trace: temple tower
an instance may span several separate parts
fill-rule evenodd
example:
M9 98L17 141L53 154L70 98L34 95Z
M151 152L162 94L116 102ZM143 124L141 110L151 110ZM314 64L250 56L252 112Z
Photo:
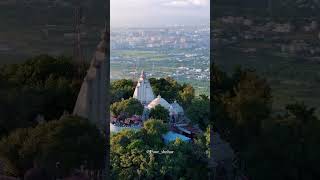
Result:
M102 36L102 40L98 45L93 57L89 68L85 77L78 96L74 109L73 114L87 119L94 124L98 125L100 127L105 126L107 117L107 74L109 66L108 65L106 53L107 43L107 31L105 31Z
M133 97L134 98L138 99L143 105L146 105L150 103L155 97L151 86L149 80L148 80L144 71L142 71L136 87L134 92Z

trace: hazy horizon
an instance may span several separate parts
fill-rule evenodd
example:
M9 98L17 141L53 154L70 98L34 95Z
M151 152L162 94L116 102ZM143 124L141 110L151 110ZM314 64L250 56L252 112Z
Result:
M200 25L209 24L210 18L210 0L138 0L140 1L132 0L110 0L111 9L111 26L116 28L121 27L158 27L178 25L195 26Z

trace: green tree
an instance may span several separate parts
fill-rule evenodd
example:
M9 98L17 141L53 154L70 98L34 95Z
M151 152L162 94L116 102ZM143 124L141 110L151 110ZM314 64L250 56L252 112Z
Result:
M46 55L41 55L29 59L23 63L6 65L0 67L0 76L5 82L1 84L0 93L2 98L0 98L0 106L5 107L0 109L0 111L5 111L4 116L0 117L0 122L1 126L0 135L7 134L14 129L26 127L38 124L34 120L38 114L43 114L46 120L56 119L60 117L65 110L71 112L78 94L82 81L82 77L79 77L77 66L71 62L71 58L67 57L53 57ZM83 75L87 70L83 70Z
M130 117L134 115L142 115L144 107L143 106L140 102L140 101L134 98L128 98L130 99L122 100L123 101L113 103L110 108L111 113L115 116L119 116L121 114L126 114L126 117Z
M6 175L19 177L23 177L25 171L31 167L32 167L32 160L25 158L21 158L20 151L23 147L24 142L26 141L29 136L30 132L30 129L19 129L13 132L7 137L2 138L0 142L0 159L4 166L4 172Z
M178 98L180 102L181 102L183 107L185 107L189 104L190 104L193 99L194 99L195 95L195 91L193 87L189 84L184 84L182 88L183 89L179 91L179 96Z
M172 103L179 95L179 91L183 90L182 89L182 86L175 80L173 78L167 77L165 78L156 79L154 78L150 78L150 83L155 94L156 95L160 95L170 103Z
M160 136L168 131L168 127L167 126L162 120L156 119L149 119L148 121L144 122L143 129L143 130L141 131L146 132L147 135L152 135L157 136L161 137Z
M67 116L61 119L38 125L34 128L20 129L3 138L0 143L0 159L5 165L5 171L7 175L22 176L26 170L32 167L34 163L41 167L45 168L48 172L53 173L56 162L61 162L61 173L67 174L74 168L79 168L84 161L88 161L88 169L99 169L104 167L105 140L102 134L95 126L90 124L87 120L71 116Z
M146 150L155 149L161 147L164 145L160 136L168 130L164 123L160 120L149 120L145 122L142 131L136 132L129 130L125 130L111 136L110 145L111 143L111 165L112 167L111 176L116 179L151 179L159 177L159 171L160 165L158 161L159 157L153 154L148 154Z
M188 142L184 142L179 139L169 144L164 144L160 136L168 131L168 127L160 120L149 120L144 123L142 130L137 132L129 130L125 130L111 136L110 144L111 142L111 175L113 179L155 179L159 180L172 179L207 179L208 172L207 165L207 160L205 151L202 151L202 146L198 145L199 143L192 145ZM169 150L174 151L174 154L158 154L148 153L147 150Z
M135 85L133 81L132 80L122 79L121 80L117 80L112 82L111 85L111 95L112 99L111 102L113 103L119 101L121 101L121 99L127 99L133 96L134 91L135 87L134 85Z
M315 117L315 108L310 108L302 103L296 103L287 105L283 112L275 114L271 110L272 97L271 96L271 90L266 80L258 76L255 71L243 70L238 68L232 76L229 76L217 69L213 88L215 93L212 95L214 107L213 109L215 130L221 134L225 140L230 141L232 148L237 152L239 160L245 162L246 166L245 173L255 179L265 180L270 179L319 179L319 174L317 171L317 163L320 159L319 150L319 135L320 121Z
M271 96L271 90L266 80L259 77L254 71L249 70L245 70L240 73L240 79L238 83L233 90L234 93L228 93L224 96L222 101L226 112L229 116L228 119L232 121L231 126L228 130L234 131L233 136L230 140L233 144L239 148L248 143L249 142L244 142L259 135L261 131L262 121L268 118L270 114L271 110L271 105L272 101Z
M191 104L188 105L186 111L186 113L187 117L191 119L192 123L197 124L198 124L201 129L206 129L209 124L209 120L210 104L209 99L204 99L200 97L196 97L196 98L192 100Z
M317 171L317 162L320 158L318 151L320 147L316 139L320 137L318 130L320 126L319 120L314 117L313 108L309 108L300 103L289 104L286 109L287 114L275 117L269 120L267 124L264 125L263 133L256 142L249 145L243 157L247 161L248 165L249 173L256 178L261 179L271 179L269 178L278 179L317 179L320 175ZM270 173L263 175L263 173L267 168ZM264 154L260 151L269 152Z
M165 121L163 122L167 122L169 117L169 111L162 106L160 105L158 105L156 106L150 110L149 118L154 119L159 119Z

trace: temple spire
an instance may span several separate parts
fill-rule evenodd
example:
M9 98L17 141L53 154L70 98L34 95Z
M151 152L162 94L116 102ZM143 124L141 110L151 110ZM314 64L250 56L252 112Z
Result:
M140 76L141 79L145 79L146 77L146 75L143 69Z
M143 69L141 73L141 74L134 92L133 98L135 98L139 100L143 105L145 105L151 102L154 98L155 97L151 86L149 81L146 76L146 74Z

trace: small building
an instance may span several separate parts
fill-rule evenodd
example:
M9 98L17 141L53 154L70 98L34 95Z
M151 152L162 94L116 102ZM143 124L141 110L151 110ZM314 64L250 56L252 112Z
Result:
M173 101L175 102L171 104L169 109L170 121L171 123L175 123L178 122L183 119L184 115L184 111L182 107L176 102L178 101Z
M156 99L152 100L148 105L147 107L150 111L153 107L154 108L158 105L160 105L169 111L170 107L170 104L164 99L159 95L158 95Z

